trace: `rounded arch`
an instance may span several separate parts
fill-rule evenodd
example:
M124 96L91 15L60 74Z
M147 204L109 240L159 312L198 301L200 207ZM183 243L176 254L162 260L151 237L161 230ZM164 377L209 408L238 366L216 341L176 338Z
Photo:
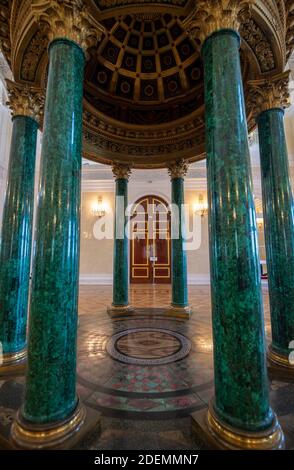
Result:
M130 283L136 283L169 284L171 281L171 242L170 203L161 196L154 194L148 194L139 198L133 203L131 211L130 229L131 233L130 242Z

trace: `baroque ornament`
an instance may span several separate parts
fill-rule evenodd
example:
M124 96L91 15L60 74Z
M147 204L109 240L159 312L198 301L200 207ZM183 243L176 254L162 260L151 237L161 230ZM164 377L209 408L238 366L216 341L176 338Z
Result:
M184 178L186 175L188 171L189 166L187 162L183 159L176 161L169 164L168 165L168 172L170 176L171 180L177 178Z
M126 179L128 180L131 174L131 169L130 165L126 164L125 165L117 162L114 162L112 166L112 170L116 180L121 179Z
M248 82L250 89L250 95L253 112L256 118L261 112L276 108L286 108L290 105L289 84L289 78L290 70L274 76L269 79L252 80Z
M59 38L67 38L79 44L86 52L88 48L93 46L101 39L104 29L90 14L87 8L82 0L32 0L31 8L36 21L44 26L45 31L50 41Z
M13 117L19 115L31 117L40 123L42 119L44 106L44 95L41 89L32 87L25 85L18 84L7 79L6 81L7 85L9 99L8 104L12 111Z
M240 15L242 11L249 9L254 2L254 0L197 0L193 14L188 19L186 23L187 24L188 32L192 38L199 39L202 44L213 32L223 29L230 29L239 30L240 22Z

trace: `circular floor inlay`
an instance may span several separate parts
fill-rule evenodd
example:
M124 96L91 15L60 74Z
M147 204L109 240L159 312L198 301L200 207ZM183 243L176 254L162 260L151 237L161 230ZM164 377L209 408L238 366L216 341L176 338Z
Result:
M136 328L123 331L116 334L111 337L106 346L107 352L115 359L127 364L144 365L158 365L171 363L183 358L189 354L191 347L191 343L188 338L176 332L170 330L151 328Z

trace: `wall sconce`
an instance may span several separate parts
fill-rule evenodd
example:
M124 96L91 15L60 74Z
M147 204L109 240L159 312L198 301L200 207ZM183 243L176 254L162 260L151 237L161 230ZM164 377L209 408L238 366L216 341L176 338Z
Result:
M198 203L197 201L194 205L194 213L199 215L202 217L207 216L208 214L208 205L204 198L203 194L200 194L198 197Z
M100 218L105 216L106 214L106 207L101 196L99 196L97 200L97 203L93 205L91 211L93 216Z

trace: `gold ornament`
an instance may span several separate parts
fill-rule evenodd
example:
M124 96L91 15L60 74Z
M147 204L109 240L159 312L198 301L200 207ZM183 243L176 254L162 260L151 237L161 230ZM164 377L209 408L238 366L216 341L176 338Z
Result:
M117 162L113 162L115 163L112 166L112 170L116 180L119 179L125 179L129 180L129 178L131 174L131 166L127 164L122 164Z
M12 111L13 116L21 115L30 117L34 119L39 123L42 121L44 106L44 95L42 90L38 88L32 87L25 84L23 85L12 81L7 79L6 80L9 98L8 105Z
M248 82L250 89L250 100L251 108L255 117L264 111L266 111L275 108L286 108L290 106L289 83L289 78L290 70L285 72L271 77L272 78L264 79L252 80Z
M177 178L184 178L186 175L188 171L189 166L187 162L183 159L177 161L170 163L172 164L168 164L168 172L170 176L171 180Z
M104 29L102 25L91 16L88 9L82 0L32 0L31 8L36 21L42 25L50 41L52 41L57 38L65 38L73 41L80 45L86 53L88 48L93 46L101 39Z
M243 11L248 11L250 7L254 2L253 0L197 0L193 13L189 16L185 22L190 36L194 39L198 39L202 43L213 33L222 29L232 29L238 31L240 24L240 16Z

